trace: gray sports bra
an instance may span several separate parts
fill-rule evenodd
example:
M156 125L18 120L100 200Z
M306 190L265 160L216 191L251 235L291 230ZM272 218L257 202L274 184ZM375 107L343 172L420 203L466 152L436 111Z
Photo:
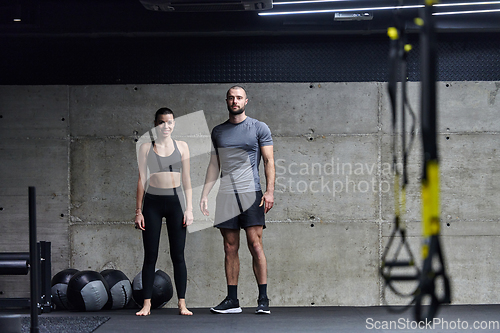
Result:
M181 153L178 148L175 140L173 140L174 146L174 151L168 156L161 156L157 154L154 150L155 143L153 140L147 159L147 164L151 175L152 174L162 172L180 172L182 167Z

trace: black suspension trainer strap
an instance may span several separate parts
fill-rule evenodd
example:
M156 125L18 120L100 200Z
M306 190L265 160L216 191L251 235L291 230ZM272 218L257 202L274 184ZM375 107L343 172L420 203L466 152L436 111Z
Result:
M405 211L406 187L408 180L406 167L408 155L414 139L415 115L408 103L406 93L406 57L408 50L400 34L404 30L395 28L390 35L391 39L389 90L393 119L392 123L393 135L393 168L395 183L395 225L381 259L380 273L385 283L382 296L385 301L385 290L388 286L397 296L408 296L413 298L406 308L415 302L415 321L420 322L425 320L433 321L441 304L447 304L451 302L451 293L450 282L446 272L444 258L440 243L439 164L437 144L436 80L436 62L435 29L432 14L436 0L426 0L421 19L416 17L415 21L421 28L420 34L421 48L421 130L423 149L421 187L422 209L422 232L423 240L421 248L423 265L421 270L418 269L406 240L406 228L401 217L401 211ZM402 107L401 132L402 160L403 161L401 187L399 183L400 178L397 162L396 150L397 104L397 70L401 71ZM393 281L418 281L417 287L412 293L404 294L394 287ZM405 107L408 107L413 120L409 144L406 148L406 128ZM408 273L408 267L413 267L416 274L407 274L393 275L391 269L396 268L406 268ZM387 261L387 256L396 236L400 238L401 242L393 253L393 259ZM399 260L398 256L404 247L408 251L407 260ZM438 281L442 284L441 288L436 288ZM439 296L437 292L438 289L442 290Z
M406 225L402 216L406 209L406 187L408 183L407 170L406 166L408 153L413 142L415 119L413 112L409 107L413 120L410 143L407 148L406 143L406 111L405 106L409 106L406 101L406 91L407 69L406 62L407 54L412 48L406 44L403 26L396 15L396 27L388 28L388 34L391 40L389 57L390 61L388 89L392 112L392 169L394 176L394 226L381 258L380 275L385 280L382 289L382 300L386 306L386 288L390 289L397 296L412 299L403 307L387 307L392 312L403 312L414 303L416 288L409 292L402 292L402 283L418 281L420 273L406 237ZM398 166L398 140L397 129L399 112L401 115L401 129L400 138L402 154L402 175ZM398 81L401 81L401 108L398 107L398 96L397 89ZM395 249L393 249L396 239L400 239Z
M439 170L439 164L437 144L437 135L436 86L436 63L435 28L432 14L435 0L427 0L423 12L421 39L422 55L422 84L421 119L423 150L422 191L422 220L423 232L422 255L423 264L418 291L416 296L415 315L417 321L434 319L440 305L451 303L451 291L449 279L446 273L444 258L440 244L440 239ZM442 296L439 297L436 288L436 281L442 281Z

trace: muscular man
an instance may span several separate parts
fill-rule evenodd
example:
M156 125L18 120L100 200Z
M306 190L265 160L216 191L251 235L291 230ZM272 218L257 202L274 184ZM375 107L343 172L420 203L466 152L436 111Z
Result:
M228 292L227 297L217 306L210 309L214 313L238 313L242 312L237 296L237 290L239 271L240 266L238 253L240 241L240 230L245 229L248 247L252 256L253 268L259 290L257 314L270 314L267 292L267 264L262 241L263 230L265 226L265 215L274 205L274 194L275 172L273 150L273 143L270 130L266 124L250 117L245 114L245 107L248 102L245 90L239 86L233 86L227 92L226 101L230 119L212 129L212 140L214 148L208 168L200 203L201 212L208 217L208 195L220 174L221 180L216 202L215 226L220 229L223 238L225 255L225 270ZM259 167L261 156L264 163L266 182L266 190L262 193L259 174Z

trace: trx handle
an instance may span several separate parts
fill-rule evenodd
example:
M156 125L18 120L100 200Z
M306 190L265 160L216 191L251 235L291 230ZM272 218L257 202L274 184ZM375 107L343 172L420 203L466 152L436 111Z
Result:
M415 319L419 322L424 320L431 321L436 315L441 304L447 304L451 303L451 291L450 282L445 270L444 260L440 245L439 235L432 235L429 240L429 256L424 260L424 264L420 278L420 281L417 294L415 300ZM442 279L443 291L442 297L439 297L436 291L436 282L438 279ZM442 266L436 270L432 267L433 263L433 260L437 260Z

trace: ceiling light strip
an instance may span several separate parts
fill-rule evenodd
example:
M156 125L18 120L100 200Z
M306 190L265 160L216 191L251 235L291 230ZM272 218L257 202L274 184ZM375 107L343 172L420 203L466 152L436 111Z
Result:
M305 0L303 1L289 1L277 2L273 2L273 5L285 5L312 4L325 3L348 2L353 0ZM500 4L500 1L478 1L478 2L448 3L441 4L441 3L435 4L432 6L439 7L467 6L480 5L491 5Z
M439 4L435 4L432 6L437 7L445 7L460 6L464 6L483 5L491 5L500 4L500 1L483 1L479 2L473 2L457 3Z
M352 1L350 0L313 0L307 1L296 1L278 2L274 2L273 0L273 6L276 5L289 5L302 4L321 3L341 2L343 2Z
M261 16L280 15L290 15L299 14L322 13L341 12L364 11L373 11L384 10L405 9L409 9L422 8L426 6L422 5L410 5L408 6L399 6L377 7L360 8L338 9L314 10L293 11L281 12L266 12L257 14Z
M496 12L500 12L500 9L496 9L494 10L484 10L466 11L447 12L433 13L433 15L450 15L467 14L486 13Z

